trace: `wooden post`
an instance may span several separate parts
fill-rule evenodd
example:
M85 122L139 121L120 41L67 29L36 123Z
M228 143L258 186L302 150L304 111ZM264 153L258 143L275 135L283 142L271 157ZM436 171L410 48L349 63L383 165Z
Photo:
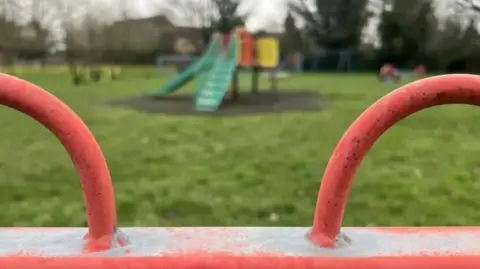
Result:
M276 72L275 68L272 68L269 72L269 78L270 88L272 92L278 92L278 86Z
M238 75L239 77L239 72L238 68L236 69L233 75L232 82L232 89L231 96L232 100L237 101L239 97L239 82Z
M253 41L254 45L252 47L253 60L252 71L252 82L251 93L258 93L259 91L259 73L261 68L259 67L257 56L258 58L258 53L256 45L256 39L255 37Z
M277 101L279 96L278 91L278 83L276 74L276 70L277 69L273 68L269 71L269 80L271 92L273 93L274 97L273 97L275 101Z
M260 67L256 65L252 67L252 85L251 92L254 93L258 93L259 91L259 79Z

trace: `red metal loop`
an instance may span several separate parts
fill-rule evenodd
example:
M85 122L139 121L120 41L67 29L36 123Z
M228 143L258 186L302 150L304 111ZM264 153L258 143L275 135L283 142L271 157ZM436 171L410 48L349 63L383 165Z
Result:
M480 105L480 76L472 75L456 74L458 75L445 75L423 79L404 86L388 94L376 102L361 114L349 128L336 146L327 166L322 180L315 212L313 227L309 235L310 240L317 245L331 248L335 247L335 241L340 229L349 192L356 170L367 152L379 137L394 124L406 117L418 111L434 106L449 104L461 104Z
M108 168L102 152L94 137L84 123L70 108L57 98L44 90L23 80L4 74L0 74L0 103L29 115L50 130L60 141L66 149L76 168L82 186L85 202L89 228L88 229L86 251L98 251L110 248L116 224L116 213L113 189Z

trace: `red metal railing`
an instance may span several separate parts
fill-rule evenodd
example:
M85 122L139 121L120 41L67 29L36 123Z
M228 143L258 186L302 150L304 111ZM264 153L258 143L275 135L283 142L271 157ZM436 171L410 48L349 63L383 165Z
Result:
M335 239L339 233L349 192L356 170L367 152L382 134L400 120L418 111L434 106L449 104L461 104L480 105L480 76L472 75L444 75L420 80L404 86L388 94L376 102L363 112L348 129L337 145L330 159L325 171L319 192L315 213L313 227L309 237L317 245L331 248L335 247Z
M29 115L47 128L58 138L65 148L77 170L82 187L85 203L89 228L86 236L87 242L85 251L96 251L110 249L116 224L116 212L113 188L108 168L102 152L93 135L79 117L66 105L56 97L44 90L26 81L4 74L0 74L0 103Z
M326 168L320 190L312 228L308 236L315 245L307 244L320 252L316 255L311 253L298 256L278 253L234 255L227 250L223 253L202 253L187 255L181 253L169 255L129 256L127 252L122 252L116 256L95 256L88 254L73 256L52 256L36 257L31 255L17 256L0 256L0 264L5 268L90 268L94 269L137 268L168 268L172 269L193 268L231 269L235 268L294 269L312 268L325 269L354 268L376 269L385 268L408 268L412 269L429 268L456 268L475 269L480 268L480 256L470 255L429 255L402 256L398 253L394 256L330 255L327 248L335 248L351 184L357 168L368 150L382 134L397 122L411 114L429 107L446 104L463 104L480 105L480 76L468 75L449 75L425 79L404 86L380 99L364 112L351 126L346 132L335 149ZM34 85L11 76L0 74L0 103L27 114L48 128L61 142L67 150L78 172L83 189L89 226L87 240L84 250L88 252L110 250L116 242L115 234L116 216L113 189L108 169L102 153L93 136L78 116L69 108L54 96ZM297 237L302 242L309 242L303 237ZM157 244L160 250L163 242L152 242ZM220 240L229 240L229 238L216 237ZM212 234L205 234L206 238L211 238Z

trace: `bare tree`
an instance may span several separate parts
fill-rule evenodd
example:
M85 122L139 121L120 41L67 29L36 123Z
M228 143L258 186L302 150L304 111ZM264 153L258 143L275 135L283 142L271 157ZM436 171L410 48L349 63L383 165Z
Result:
M21 33L20 33L22 52L26 56L41 59L44 66L46 62L46 58L51 50L56 46L56 41L53 35L53 32L60 19L58 15L58 7L54 1L30 0L28 4L23 7L23 11L26 15L27 23L23 25Z
M215 11L215 7L213 1L209 0L172 0L158 1L152 0L152 2L156 7L160 14L164 14L172 21L183 26L191 26L198 27L204 43L208 43L209 40L212 33L212 22L214 21Z
M444 17L441 22L441 27L438 27L432 48L437 53L439 59L445 65L455 61L456 59L469 58L471 54L476 55L480 52L480 47L478 43L479 34L477 28L478 15L480 15L480 6L477 1L467 0L458 0L447 3L448 8L452 12Z
M168 0L157 3L161 3L164 5L157 4L164 14L169 14L169 17L175 21L181 21L185 24L192 26L199 27L205 44L208 42L212 33L218 31L225 34L231 33L236 26L243 25L247 16L242 16L237 13L241 2L240 0Z
M289 5L291 11L297 16L301 17L304 21L309 35L313 37L317 44L329 48L338 48L355 47L359 45L363 29L372 13L368 5L369 0L316 0L312 2L305 0L290 0Z
M121 29L122 34L120 36L116 35L115 37L116 39L120 38L122 40L116 40L113 42L118 42L121 44L120 49L120 53L116 53L116 54L125 55L130 49L129 42L130 32L130 28L125 24L123 24L123 29ZM117 6L117 10L118 16L120 21L125 21L129 20L130 16L129 11L129 0L119 0Z
M280 40L281 44L282 52L282 59L291 53L296 52L303 52L305 46L302 34L300 29L296 26L296 22L294 16L289 12L285 20L284 25L284 32Z
M0 49L3 55L3 61L5 65L11 66L13 65L18 51L17 43L19 38L18 34L20 29L19 24L15 21L15 17L18 10L20 4L19 1L13 0L1 0L0 5L0 31L2 34L2 38L0 41Z
M464 10L469 10L473 12L474 13L480 13L480 5L477 1L473 0L458 0L455 2L458 7Z
M85 50L86 45L81 35L78 35L79 29L86 16L87 5L85 3L86 1L79 2L70 0L56 0L56 3L59 16L59 28L62 36L61 41L65 54L65 60L68 64L71 74L76 76L77 64L78 58L82 55Z
M103 36L105 24L106 24L105 17L101 16L103 15L107 8L105 5L100 5L98 2L86 1L86 8L87 10L85 20L82 21L81 28L85 32L86 48L90 64L95 64L100 61L103 57L104 47L104 40Z
M242 16L238 15L238 10L242 1L240 0L211 0L213 1L216 13L216 17L214 21L214 28L218 31L222 33L227 34L231 33L238 25L243 25L248 15Z
M177 21L181 20L183 24L190 26L210 27L213 19L214 9L215 8L211 0L168 0L164 1L159 2L153 1L160 13L166 14L171 20Z

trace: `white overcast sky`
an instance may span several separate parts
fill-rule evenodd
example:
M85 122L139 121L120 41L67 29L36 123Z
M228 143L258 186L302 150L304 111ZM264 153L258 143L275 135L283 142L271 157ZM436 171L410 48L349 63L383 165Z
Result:
M270 25L274 22L281 23L286 15L286 4L287 0L244 0L240 8L240 12L244 10L252 9L252 6L254 6L255 13L249 19L247 23L247 27L252 30L255 30L259 28L266 27ZM136 0L131 2L135 5L131 8L134 14L141 17L153 15L153 13L156 11L152 9L152 0ZM155 0L156 5L158 5L163 1L159 0ZM117 0L107 0L110 1L119 1ZM196 0L199 1L204 1L202 0Z
M283 26L283 21L287 13L287 0L243 0L240 10L252 10L253 6L254 13L249 18L246 25L249 30L254 31L260 29L275 31L281 31L281 27ZM132 12L135 17L144 17L153 15L157 11L151 7L158 6L163 0L133 0ZM376 31L375 31L378 20L373 19L368 26L365 32L366 36L365 37L368 41L376 43ZM455 1L453 0L437 0L437 11L443 13L445 9L445 5L450 1ZM103 0L106 1L119 1L117 0ZM155 5L151 3L155 1ZM198 1L205 1L203 0L195 0Z
M252 11L246 23L247 28L251 31L261 30L273 31L278 32L283 30L283 23L287 13L287 2L293 0L243 0L239 12ZM124 1L128 3L130 16L139 18L144 17L148 17L159 13L159 9L162 7L163 3L175 1L176 0L90 0L91 5L96 7L95 13L108 21L108 13L114 17L116 12L111 10L111 4L120 3ZM378 20L372 19L366 28L364 34L365 41L373 43L378 43L376 32L376 27ZM437 12L441 14L446 12L445 4L450 3L456 0L436 0L437 4ZM193 18L183 18L179 17L173 22L176 23L189 21L191 22ZM27 3L33 0L22 0ZM192 0L195 1L210 1L208 0ZM26 19L30 15L24 14ZM107 5L101 5L102 2Z

